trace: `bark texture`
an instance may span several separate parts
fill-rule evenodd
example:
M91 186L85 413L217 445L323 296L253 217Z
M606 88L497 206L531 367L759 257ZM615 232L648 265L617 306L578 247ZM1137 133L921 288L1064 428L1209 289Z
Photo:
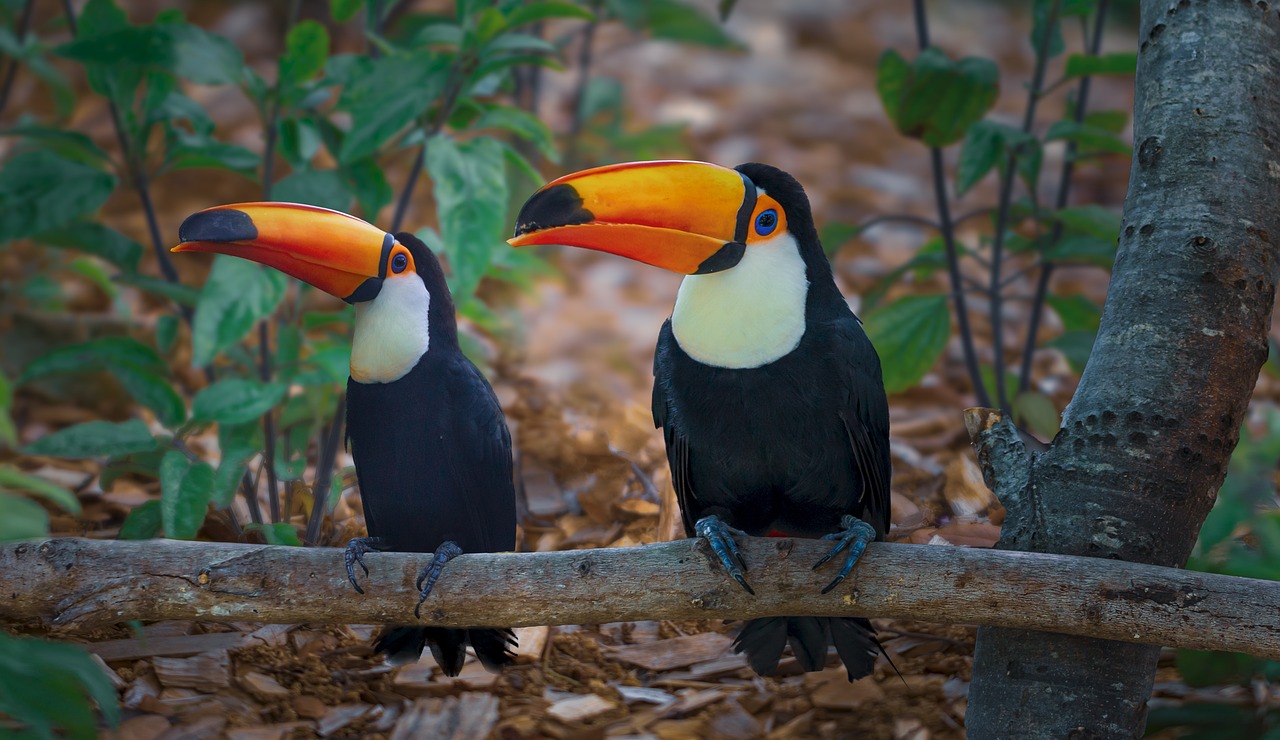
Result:
M415 624L449 626L522 626L658 619L750 618L792 614L902 618L951 623L997 624L1197 648L1240 650L1280 660L1280 583L1087 558L950 547L872 543L848 582L831 594L820 593L831 574L809 567L830 545L819 541L752 538L742 547L758 594L753 598L727 577L700 539L637 547L541 553L467 554L450 562L417 621L412 615L418 592L410 584L430 554L376 553L367 556L371 572L363 581L367 595L357 595L346 580L341 550L159 540L136 542L60 538L0 547L0 622L38 619L55 629L84 629L132 620L192 619L218 621Z
M1047 452L1029 454L1001 423L990 424L975 438L998 496L1015 503L999 548L1183 566L1222 481L1260 368L1264 362L1277 276L1280 203L1280 13L1266 2L1231 0L1142 0L1134 126L1135 149L1118 253L1098 338L1076 394L1063 416L1062 428ZM1158 650L1151 647L990 627L979 632L967 719L970 738L1128 738L1142 735Z

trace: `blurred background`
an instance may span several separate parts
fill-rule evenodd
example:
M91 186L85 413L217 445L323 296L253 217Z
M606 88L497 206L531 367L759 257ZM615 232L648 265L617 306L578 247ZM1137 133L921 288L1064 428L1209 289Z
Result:
M1100 319L1128 176L1137 9L1133 1L896 3L887 0L479 2L4 2L0 4L0 525L0 540L56 535L136 539L158 537L333 546L364 532L358 490L338 425L349 356L351 309L307 286L243 260L167 254L186 215L216 204L269 199L312 203L354 213L386 229L416 231L446 262L467 352L493 382L517 441L522 551L632 545L683 537L650 401L654 341L673 304L679 275L576 249L507 247L517 208L544 181L587 166L638 159L693 158L730 166L760 160L791 172L805 187L839 283L879 349L891 394L894 540L942 546L993 546L1004 512L983 483L960 418L965 406L1003 406L1046 442L1073 391ZM263 648L235 642L261 626L168 622L62 637L88 649L66 659L71 682L48 689L70 701L93 695L121 737L234 737L391 736L423 712L463 711L500 737L962 737L974 631L966 626L881 622L882 640L902 678L883 660L874 677L849 685L840 666L806 676L787 658L779 678L759 679L727 647L734 626L713 622L616 624L520 629L520 665L494 677L472 662L458 680L433 674L431 661L393 671L370 657L367 626L277 628ZM1268 361L1239 451L1191 566L1259 578L1280 576L1274 476L1280 441L1275 365ZM1250 738L1272 729L1275 665L1241 656L1168 652L1158 675L1151 729L1172 738L1228 728ZM94 734L95 715L57 719L0 701L0 716ZM0 652L39 664L43 643L0 635ZM189 649L154 650L159 637L188 637ZM5 625L14 635L49 636L39 625ZM966 297L964 328L953 295ZM921 53L922 21L933 50ZM230 636L210 651L208 634Z

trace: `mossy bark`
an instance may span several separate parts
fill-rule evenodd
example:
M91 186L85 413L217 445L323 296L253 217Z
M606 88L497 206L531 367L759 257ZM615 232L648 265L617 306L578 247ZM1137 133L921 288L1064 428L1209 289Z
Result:
M1118 252L1099 334L1076 394L1063 415L1062 428L1047 451L1029 455L1016 440L989 429L978 436L1000 497L1015 502L1000 547L1176 566L1184 565L1225 474L1257 375L1267 356L1280 238L1280 12L1266 2L1215 0L1142 0L1134 125L1135 148ZM970 738L1125 738L1141 736L1159 648L998 628L980 629L967 720Z

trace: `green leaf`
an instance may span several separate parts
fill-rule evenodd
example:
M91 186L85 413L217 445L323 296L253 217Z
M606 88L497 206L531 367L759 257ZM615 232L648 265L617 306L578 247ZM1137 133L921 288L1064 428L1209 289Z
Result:
M888 305L868 313L865 318L866 331L881 358L886 392L891 394L905 390L917 384L935 364L945 348L950 332L950 316L947 297L942 295L921 295L901 298Z
M126 65L148 70L170 71L187 80L206 85L235 84L241 81L244 62L242 54L226 39L185 22L130 26L89 38L82 38L59 47L56 51L59 55L81 62L90 68L115 67Z
M1043 439L1051 439L1055 437L1061 425L1059 412L1052 400L1046 395L1037 391L1027 391L1017 395L1014 401L1014 409L1021 422L1033 433Z
M132 509L121 526L117 539L123 540L136 540L153 539L160 536L163 530L162 514L160 501L149 501Z
M1069 78L1097 75L1121 75L1130 76L1136 73L1136 51L1128 51L1101 55L1073 54L1067 57L1065 76Z
M862 230L860 225L841 222L828 222L819 231L819 240L823 247L824 251L829 257L837 252L840 248L860 234Z
M212 168L229 170L253 178L255 170L261 164L261 157L255 152L244 147L203 137L186 137L170 148L166 167L169 171L198 168Z
M1030 45L1035 54L1039 55L1046 30L1050 35L1045 51L1048 58L1052 58L1062 53L1065 48L1060 21L1062 16L1059 0L1033 0L1032 7L1033 25L1030 38ZM1050 11L1055 5L1060 9L1056 17L1050 18Z
M1065 237L1045 252L1045 258L1053 261L1066 262L1075 262L1096 265L1105 269L1110 269L1114 261L1117 245L1114 237L1105 239L1087 235L1075 235Z
M64 157L87 165L100 166L110 162L110 157L85 134L70 130L33 124L18 124L0 132L0 136L15 136L36 142Z
M321 144L320 134L313 122L304 118L286 118L280 122L279 145L278 150L295 170L304 170L308 169Z
M121 720L117 693L104 672L81 647L39 640L14 638L0 632L0 712L26 726L26 732L14 732L13 737L55 737L92 738L98 736L96 716L89 701L97 704L107 725L114 727Z
M298 536L297 528L293 524L286 522L279 522L270 524L248 524L243 528L247 531L259 531L268 545L288 546L301 547L302 543Z
M11 447L16 447L18 442L17 432L12 420L10 410L12 402L12 390L8 379L3 372L0 372L0 442Z
M118 231L102 224L88 221L74 221L64 226L40 233L35 237L37 241L59 247L79 250L99 257L129 272L135 272L145 247Z
M1091 331L1096 332L1099 326L1102 313L1100 307L1084 296L1079 294L1065 296L1055 295L1046 295L1046 301L1053 309L1063 323L1064 329L1068 331Z
M53 350L28 363L18 381L21 384L53 374L94 371L116 366L121 366L163 372L166 364L152 348L130 337L114 336L99 338Z
M346 166L343 171L350 189L354 193L366 220L375 223L381 210L395 198L392 189L386 178L386 171L373 156Z
M642 33L646 32L654 38L725 49L742 49L742 44L725 32L721 25L694 6L675 0L646 0L639 2L632 0L606 0L606 7L632 30Z
M998 67L989 60L970 56L953 63L941 50L931 46L909 63L895 51L889 49L881 57L877 72L877 89L885 109L899 131L909 137L921 139L930 146L946 146L962 138L970 126L981 119L994 105L998 92Z
M116 276L115 280L122 284L132 286L153 294L163 297L183 306L195 306L199 297L199 292L193 287L177 283L171 283L166 280L143 275L126 273Z
M151 371L125 365L113 365L108 367L109 372L119 381L134 399L154 413L158 421L167 428L174 429L181 425L186 417L186 405L182 398L167 380L160 375Z
M163 314L157 318L156 329L156 345L160 352L167 354L172 350L176 342L179 325L177 317L169 314Z
M350 163L373 155L397 133L426 111L428 107L442 92L449 69L448 56L424 52L412 55L382 57L370 64L357 68L356 74L344 89L338 107L351 113L352 124L337 154L340 163ZM395 84L388 84L388 80L395 80Z
M96 211L111 194L116 184L116 178L93 167L69 160L45 150L35 150L20 153L10 158L0 170L0 242L29 236L61 227L82 215Z
M486 108L484 112L472 125L472 129L500 128L511 132L532 143L543 157L552 162L559 162L559 154L555 147L554 137L548 125L535 116L523 110L509 106L494 104Z
M288 278L282 273L249 261L225 255L217 255L214 259L213 268L197 302L192 332L193 364L198 367L205 367L220 353L240 341L259 320L272 314L283 297Z
M364 4L364 0L330 0L330 11L332 19L339 23L344 23L350 21L360 10Z
M1096 204L1063 208L1057 212L1056 217L1061 220L1067 229L1079 232L1114 243L1117 239L1121 228L1121 218L1120 214Z
M257 419L283 399L288 386L282 383L265 384L241 378L228 378L216 382L201 390L194 398L192 408L193 418L202 421L214 421L224 424L240 424Z
M123 422L93 421L81 423L58 431L41 438L22 449L27 454L75 459L119 455L148 450L155 447L156 441L144 422L136 419Z
M506 23L508 27L513 28L528 24L555 18L578 19L590 21L597 17L588 9L573 3L565 2L526 2L513 9L507 14Z
M1116 135L1105 129L1069 120L1061 120L1052 124L1045 137L1045 141L1062 140L1075 142L1085 153L1104 152L1126 155L1130 154L1132 148Z
M33 495L47 500L72 514L78 514L81 510L80 504L75 495L63 487L37 476L25 473L10 465L0 465L0 489L21 490Z
M427 168L433 180L441 235L452 272L451 288L455 300L460 302L471 296L489 265L494 248L502 248L506 227L506 208L509 197L502 146L496 141L485 136L459 144L444 135L438 135L429 142L427 150Z
M49 517L45 509L37 503L23 497L7 494L0 490L0 542L38 538L49 535ZM5 634L0 632L0 638Z
M1082 374L1096 338L1096 332L1090 331L1068 331L1045 344L1045 346L1056 348L1063 353L1073 371Z
M287 176L276 183L272 191L273 198L279 201L309 204L346 212L351 207L352 195L340 174L333 170L304 170Z
M160 502L163 528L166 536L173 539L193 539L203 523L209 502L214 478L213 468L206 462L191 463L183 453L177 450L170 450L165 455L160 466L161 496Z
M1261 661L1251 656L1240 653L1213 652L1189 650L1177 650L1176 663L1179 672L1189 686L1199 687L1229 684L1248 685Z
M1099 128L1114 134L1120 134L1128 124L1128 112L1120 110L1101 110L1089 112L1085 117L1084 123L1095 128Z
M1016 141L1023 133L1007 125L987 120L982 120L975 123L967 130L957 166L956 183L956 197L961 197L995 167L1000 157L1007 155L1007 146L1010 141Z
M279 61L279 85L281 89L286 90L296 87L313 77L322 70L328 58L330 42L327 30L320 22L306 18L289 30L286 39L286 51Z

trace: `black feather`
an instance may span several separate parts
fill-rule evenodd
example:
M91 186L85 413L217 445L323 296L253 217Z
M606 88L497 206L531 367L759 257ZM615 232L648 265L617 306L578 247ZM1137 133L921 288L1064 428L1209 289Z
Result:
M469 553L514 550L516 517L511 440L499 403L486 379L458 348L453 305L438 262L429 249L411 234L401 233L396 238L412 252L416 267L431 297L428 315L429 348L410 372L394 382L364 384L351 379L348 383L347 435L355 464L369 536L381 537L392 551L430 553L448 539ZM505 639L489 635L511 635L505 630L400 627L383 632L374 646L392 661L414 661L427 644L444 671L451 676L460 671L469 640L488 667L503 664ZM504 647L495 653L495 641Z

